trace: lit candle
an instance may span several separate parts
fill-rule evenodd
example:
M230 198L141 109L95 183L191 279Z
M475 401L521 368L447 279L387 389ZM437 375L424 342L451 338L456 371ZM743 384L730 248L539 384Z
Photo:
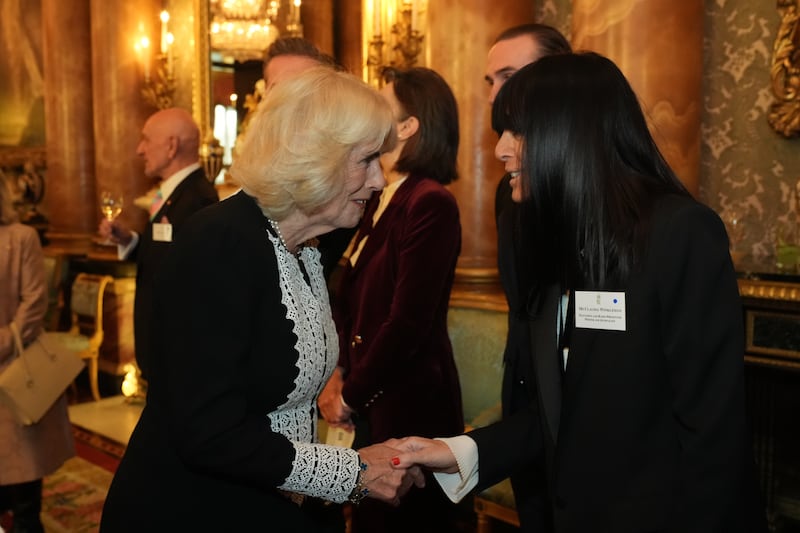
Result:
M301 0L294 0L293 4L294 8L294 17L293 22L297 24L301 23L300 22L300 12Z
M419 6L418 0L413 0L411 4L411 11L412 15L411 24L413 30L420 31L418 17L419 19Z
M381 22L381 0L373 0L373 37L382 35Z
M173 69L173 49L174 37L172 33L168 31L167 36L167 64L168 72L172 73Z
M169 36L167 25L170 17L168 12L165 10L160 12L161 26L161 53L166 55L168 50L169 45L168 40L168 34Z
M150 42L148 37L144 36L143 35L139 41L139 48L141 51L141 57L140 55L145 80L149 80L150 76L150 59L149 50Z

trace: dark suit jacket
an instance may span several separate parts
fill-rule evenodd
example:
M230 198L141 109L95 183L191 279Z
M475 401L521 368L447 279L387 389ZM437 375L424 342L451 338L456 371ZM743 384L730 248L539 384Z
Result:
M196 214L187 222L158 282L159 290L154 311L158 320L154 334L157 357L152 361L147 403L111 485L104 508L101 530L113 533L132 531L257 531L306 532L329 531L315 518L312 505L298 506L276 490L290 473L295 455L292 442L273 430L267 415L285 402L298 374L297 339L283 303L274 249L267 236L268 222L252 198L241 192ZM341 509L333 504L327 511L338 515L342 531Z
M457 258L460 251L461 231L457 204L450 191L433 180L410 176L397 190L375 227L370 227L378 201L377 194L365 212L359 232L369 231L369 237L354 268L348 264L344 270L334 313L340 338L340 365L345 369L344 401L370 422L372 442L379 442L391 437L453 435L463 431L463 414L459 381L447 328L447 314Z
M728 252L728 242L723 224L713 211L690 199L670 195L659 202L652 223L649 245L642 267L625 286L610 289L626 293L626 332L575 328L570 339L569 361L564 378L557 435L549 433L548 407L541 392L541 358L555 358L558 292L545 292L545 301L531 321L532 361L528 384L537 389L530 395L529 409L512 414L499 423L470 433L478 444L480 459L479 489L542 462L549 478L546 499L532 504L533 494L515 495L528 508L552 511L553 532L726 532L765 531L763 513L755 485L751 442L745 415L742 313L736 278Z
M517 275L518 217L518 205L511 199L510 175L506 174L497 185L495 200L495 215L498 234L497 243L499 275L508 304L508 328L504 356L504 369L502 389L502 412L504 418L529 409L534 398L539 392L534 382L533 361L530 331L531 324ZM518 468L510 478L514 493L518 515L523 526L532 530L547 531L551 526L549 507L545 505L547 490L544 462L538 460L523 468ZM560 373L556 372L554 381L548 385L560 389ZM533 402L534 408L538 407L538 402Z
M154 298L154 285L156 277L175 241L178 237L187 218L198 210L218 201L218 196L213 184L206 178L205 171L201 168L188 175L164 202L153 221L160 222L165 217L172 226L172 242L153 241L153 222L148 222L130 259L137 262L136 287L134 309L134 330L136 359L144 377L148 378L152 348L150 344L152 327L148 322L151 316Z

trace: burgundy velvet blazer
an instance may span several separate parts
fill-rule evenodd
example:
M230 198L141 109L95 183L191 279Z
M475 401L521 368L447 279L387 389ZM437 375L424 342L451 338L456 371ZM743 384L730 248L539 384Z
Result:
M354 268L347 262L334 305L334 312L340 339L340 365L344 370L343 397L346 403L369 422L372 442L410 435L435 436L455 435L463 431L463 414L459 381L447 328L447 315L457 258L460 252L461 232L458 208L454 196L443 186L432 179L410 176L397 190L373 229L372 219L378 203L378 195L374 196L367 208L356 237L369 236Z

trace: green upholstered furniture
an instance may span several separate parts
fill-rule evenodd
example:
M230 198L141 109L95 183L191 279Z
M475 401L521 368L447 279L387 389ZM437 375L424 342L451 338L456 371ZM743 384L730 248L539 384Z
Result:
M484 426L499 419L501 415L501 394L503 367L503 353L507 331L507 315L505 311L451 305L448 316L448 328L458 369L462 391L464 415L467 430ZM477 517L477 533L490 533L493 520L500 520L519 527L510 481L506 480L475 495L474 507Z

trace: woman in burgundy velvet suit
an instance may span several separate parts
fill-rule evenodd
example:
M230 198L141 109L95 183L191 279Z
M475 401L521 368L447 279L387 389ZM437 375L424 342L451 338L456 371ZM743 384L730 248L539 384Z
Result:
M454 435L464 430L460 386L447 329L447 311L461 239L458 207L452 194L444 186L457 178L456 161L459 138L457 104L448 84L431 69L416 68L405 71L387 70L382 93L392 107L397 124L398 144L394 151L383 155L381 161L388 184L379 198L373 197L354 239L333 307L341 344L339 366L320 397L321 413L330 424L356 426L356 446L409 434ZM454 509L434 482L423 489L413 489L398 508L366 501L352 511L352 532L437 531L453 531Z

